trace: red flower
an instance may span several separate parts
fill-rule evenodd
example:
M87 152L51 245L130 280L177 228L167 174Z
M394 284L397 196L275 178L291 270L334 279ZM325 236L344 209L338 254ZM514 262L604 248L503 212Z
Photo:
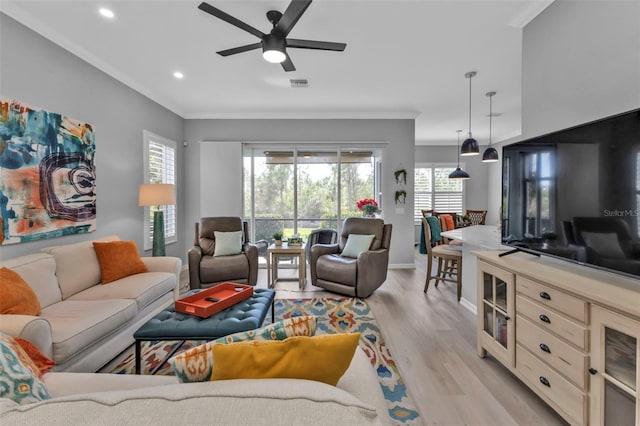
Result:
M358 210L362 211L364 206L367 205L373 205L377 207L378 207L378 203L373 199L369 198L364 198L358 201L357 201L356 205L358 209Z

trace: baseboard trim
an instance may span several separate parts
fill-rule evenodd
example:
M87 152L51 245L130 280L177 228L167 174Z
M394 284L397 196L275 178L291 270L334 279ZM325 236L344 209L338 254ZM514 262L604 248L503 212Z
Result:
M416 269L416 267L415 263L412 263L408 264L389 264L388 269Z
M477 316L477 307L470 302L466 299L465 298L461 298L460 303L462 306L471 312L476 316Z

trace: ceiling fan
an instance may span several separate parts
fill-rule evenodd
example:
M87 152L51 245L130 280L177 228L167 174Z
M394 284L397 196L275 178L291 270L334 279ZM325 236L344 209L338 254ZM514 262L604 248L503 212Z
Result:
M292 0L284 13L272 9L266 13L267 19L272 23L273 27L270 32L266 34L246 23L205 2L201 3L197 8L231 24L260 38L260 42L216 52L222 56L227 56L261 48L263 52L263 58L269 62L280 63L285 71L292 71L296 70L286 50L288 48L296 48L335 51L344 51L346 44L330 42L287 38L287 36L309 6L312 0Z

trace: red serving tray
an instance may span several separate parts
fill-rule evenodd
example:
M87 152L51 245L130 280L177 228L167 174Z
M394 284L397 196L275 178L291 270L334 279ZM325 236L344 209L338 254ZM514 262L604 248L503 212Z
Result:
M238 284L229 282L225 282L215 286L175 301L175 311L193 315L205 318L209 317L253 295L253 287L248 285ZM220 300L216 302L204 300L209 296Z

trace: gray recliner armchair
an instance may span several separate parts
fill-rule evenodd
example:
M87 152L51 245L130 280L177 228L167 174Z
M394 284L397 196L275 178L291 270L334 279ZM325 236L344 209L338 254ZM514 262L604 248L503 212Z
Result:
M317 244L311 247L310 265L311 273L311 281L313 285L324 288L330 291L356 297L365 298L371 295L386 280L388 265L392 226L379 219L352 217L345 220L338 244ZM374 235L368 250L361 253L357 258L343 256L342 254L350 234L367 235Z
M206 288L227 281L252 285L256 285L258 273L258 248L249 242L247 224L238 217L202 217L199 223L195 223L195 234L194 245L188 252L188 258L190 285L190 289ZM225 232L242 231L241 253L219 256L214 256L216 243L215 231Z

